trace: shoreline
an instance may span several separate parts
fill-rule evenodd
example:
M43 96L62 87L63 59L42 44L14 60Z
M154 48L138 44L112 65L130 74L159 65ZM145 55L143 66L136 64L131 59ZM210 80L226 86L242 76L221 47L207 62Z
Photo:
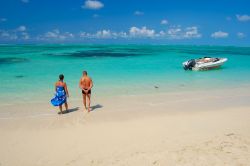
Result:
M221 85L211 85L202 87L201 84L199 87L182 84L174 85L165 85L161 83L159 84L139 84L137 87L133 86L132 87L126 86L115 87L115 88L107 93L104 87L96 89L93 89L93 96L96 98L114 98L122 96L141 96L145 95L146 96L151 94L155 95L162 94L188 93L203 92L207 93L206 90L213 91L227 91L231 89L237 89L241 88L250 89L250 83L239 84ZM0 107L8 105L21 104L43 103L50 102L50 100L54 95L53 86L50 86L51 90L39 90L39 93L32 91L28 93L23 93L15 95L16 94L8 94L2 93L0 96ZM77 100L82 98L80 89L76 88L70 88L70 100Z
M201 90L189 91L161 92L157 89L154 93L148 94L127 94L112 96L100 96L92 95L92 102L91 106L95 108L97 106L97 110L102 112L118 110L127 110L128 106L126 105L131 105L131 110L135 111L142 110L146 107L157 107L160 109L164 109L164 107L169 110L169 109L176 110L186 110L190 111L195 110L199 110L193 106L197 104L203 107L202 110L210 109L214 109L232 107L240 107L249 106L248 102L250 97L248 93L245 89L249 89L249 85L244 87L241 87L218 89ZM48 102L41 101L39 102L35 102L12 104L0 105L0 120L3 119L20 118L28 116L33 117L39 117L39 115L44 116L58 116L57 114L58 108L51 105L49 100ZM69 98L68 101L70 109L78 108L72 114L80 110L81 112L83 109L82 98L80 95L79 98ZM188 105L182 107L177 103L184 103ZM66 116L72 113L64 114Z

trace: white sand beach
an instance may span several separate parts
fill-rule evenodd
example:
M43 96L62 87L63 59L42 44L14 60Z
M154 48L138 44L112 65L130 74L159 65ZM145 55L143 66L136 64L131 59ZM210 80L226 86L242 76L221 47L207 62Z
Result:
M93 103L94 109L90 114L83 110L81 100L75 100L70 102L71 112L63 115L58 115L54 108L47 103L34 103L15 105L17 106L5 105L1 106L1 110L9 110L10 114L2 114L0 121L0 166L54 166L58 165L63 166L102 166L113 165L120 166L124 165L129 166L139 165L190 166L249 166L250 160L250 96L248 87L219 90L214 90L207 92L198 91L194 92L188 92L124 96L105 98L94 98Z

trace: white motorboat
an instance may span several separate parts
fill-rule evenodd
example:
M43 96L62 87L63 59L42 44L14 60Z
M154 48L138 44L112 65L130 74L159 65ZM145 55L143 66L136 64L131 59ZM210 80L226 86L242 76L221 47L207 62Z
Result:
M218 68L222 66L228 59L226 58L217 58L207 57L203 57L205 58L193 59L189 60L183 63L183 66L184 70L208 70Z

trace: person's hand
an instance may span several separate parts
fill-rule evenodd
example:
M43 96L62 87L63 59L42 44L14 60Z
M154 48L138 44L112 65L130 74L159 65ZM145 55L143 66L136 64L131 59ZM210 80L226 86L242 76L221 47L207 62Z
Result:
M83 89L84 93L88 93L88 90Z

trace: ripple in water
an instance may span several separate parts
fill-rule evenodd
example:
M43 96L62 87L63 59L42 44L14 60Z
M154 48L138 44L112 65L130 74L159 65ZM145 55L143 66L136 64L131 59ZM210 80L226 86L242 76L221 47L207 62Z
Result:
M12 64L19 63L28 62L29 60L25 58L10 57L6 57L8 58L0 58L0 65L8 64Z

